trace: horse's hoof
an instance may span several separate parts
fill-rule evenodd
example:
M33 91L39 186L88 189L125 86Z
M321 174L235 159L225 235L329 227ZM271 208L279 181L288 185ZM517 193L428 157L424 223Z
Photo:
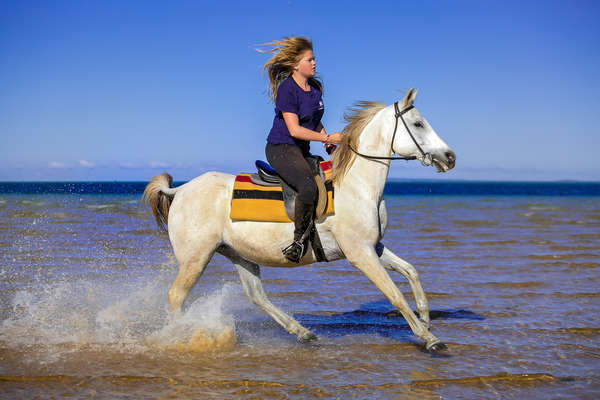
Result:
M298 337L298 342L301 343L307 343L312 341L317 340L317 336L313 333L309 331L307 332L301 336Z
M425 349L431 353L435 353L447 350L447 345L440 341L438 341L431 344L427 344Z

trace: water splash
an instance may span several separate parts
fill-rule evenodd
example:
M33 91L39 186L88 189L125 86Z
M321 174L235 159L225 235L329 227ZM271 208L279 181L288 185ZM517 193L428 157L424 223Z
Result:
M179 318L173 319L168 309L166 293L172 277L170 273L165 273L150 282L117 286L106 282L94 282L82 280L52 284L43 284L37 287L16 292L12 300L9 315L0 325L0 340L5 348L19 349L30 348L46 348L51 353L71 351L84 347L95 347L121 352L144 352L157 349L189 351L203 351L232 348L236 343L234 320L228 305L240 291L239 286L229 283L210 293L196 298Z
M233 316L227 313L227 304L237 292L236 287L232 284L225 284L222 288L203 298L194 301L187 311L180 317L175 319L171 318L169 322L159 330L152 334L148 339L148 343L155 346L185 351L204 351L215 349L232 348L236 343L235 330Z

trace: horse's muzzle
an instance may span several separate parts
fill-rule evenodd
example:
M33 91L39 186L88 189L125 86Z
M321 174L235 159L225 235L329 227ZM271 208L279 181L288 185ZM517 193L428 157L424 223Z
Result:
M433 164L438 172L446 172L453 168L454 168L456 160L456 156L453 151L449 150L444 153L441 157L435 156L433 159Z

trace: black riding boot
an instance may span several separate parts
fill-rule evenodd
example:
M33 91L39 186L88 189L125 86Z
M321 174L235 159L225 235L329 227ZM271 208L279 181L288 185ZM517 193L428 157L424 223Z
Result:
M292 262L298 263L305 253L310 232L312 226L314 211L314 205L301 202L297 197L295 200L295 220L294 241L288 246L282 250L285 257Z

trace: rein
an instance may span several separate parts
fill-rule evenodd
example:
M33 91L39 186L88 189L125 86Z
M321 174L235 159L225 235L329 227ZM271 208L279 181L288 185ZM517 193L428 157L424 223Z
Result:
M417 142L405 121L403 115L415 107L411 105L403 110L399 110L398 102L394 102L395 116L395 124L390 148L393 155L395 152L393 147L398 125L398 120L401 119L410 137L422 156L421 164L428 166L431 165L433 161L430 153L425 153L421 147ZM356 154L362 157L372 160L414 160L418 158L415 156L377 156L367 155L359 152L349 144L350 149Z

